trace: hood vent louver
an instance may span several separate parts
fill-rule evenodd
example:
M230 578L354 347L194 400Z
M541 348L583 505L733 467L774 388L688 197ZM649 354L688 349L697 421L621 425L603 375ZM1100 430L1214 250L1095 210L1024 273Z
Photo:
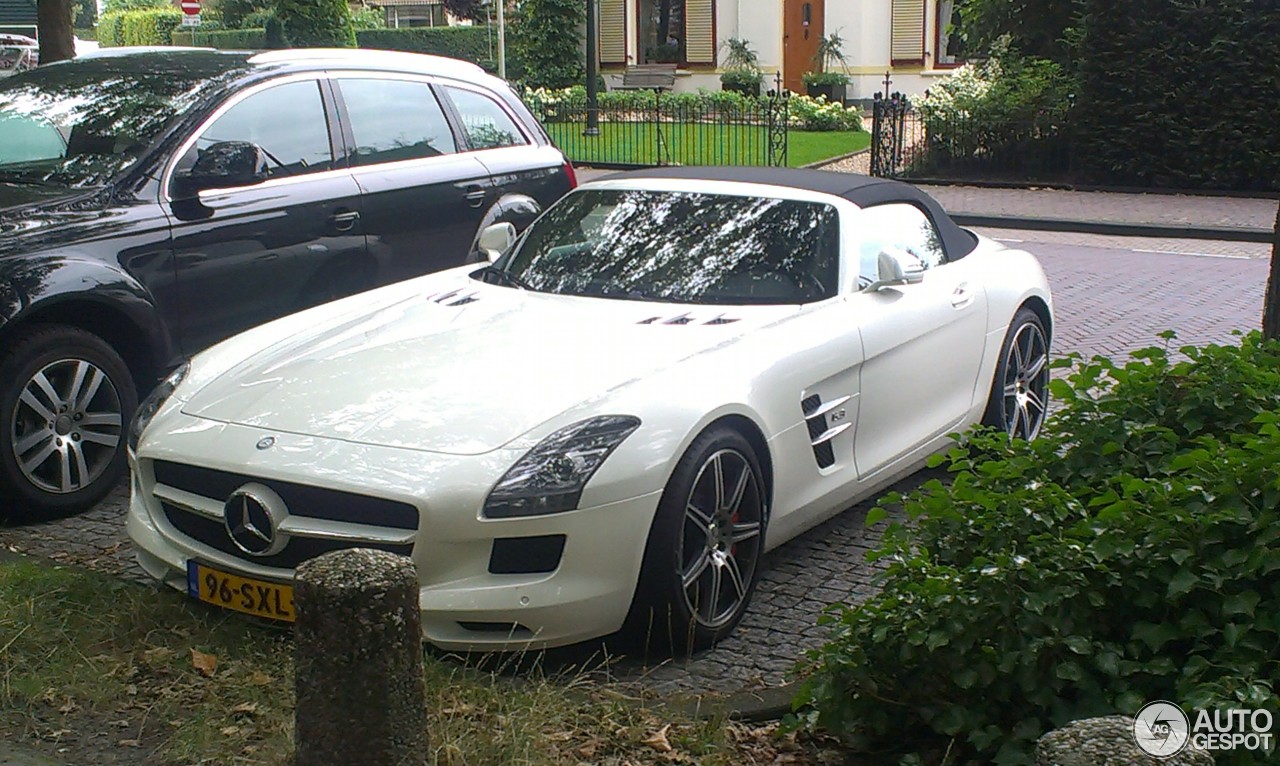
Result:
M836 462L831 441L853 425L848 421L832 427L829 423L828 414L851 400L850 396L839 397L824 403L819 395L813 394L802 400L801 405L816 462L820 468L828 468Z
M479 300L475 292L470 292L463 295L463 288L458 288L441 293L426 296L425 299L439 304L453 307L465 305Z
M680 326L694 324L706 326L715 326L729 324L739 321L739 318L720 315L704 321L687 313L664 319L660 316L653 316L640 320L636 324L655 324Z

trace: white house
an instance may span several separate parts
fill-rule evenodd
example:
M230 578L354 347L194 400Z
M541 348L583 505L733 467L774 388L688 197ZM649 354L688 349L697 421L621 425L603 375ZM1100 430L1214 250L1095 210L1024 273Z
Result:
M953 32L954 0L598 0L600 23L600 61L604 75L617 77L627 65L651 63L677 63L676 90L717 89L724 41L730 38L744 38L759 55L762 68L769 78L781 71L784 87L803 93L802 74L813 69L815 45L824 35L835 32L842 36L850 81L847 98L868 99L883 88L886 72L892 79L891 89L913 94L921 92L961 62L957 56L958 38Z

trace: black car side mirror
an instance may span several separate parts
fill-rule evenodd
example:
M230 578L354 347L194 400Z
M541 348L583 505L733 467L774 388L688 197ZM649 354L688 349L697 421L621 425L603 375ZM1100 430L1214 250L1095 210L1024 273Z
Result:
M195 197L202 190L209 189L248 186L263 182L270 176L266 153L256 144L243 141L224 141L212 145L200 151L194 165L188 170L175 173L172 180L171 196L175 199L186 199Z

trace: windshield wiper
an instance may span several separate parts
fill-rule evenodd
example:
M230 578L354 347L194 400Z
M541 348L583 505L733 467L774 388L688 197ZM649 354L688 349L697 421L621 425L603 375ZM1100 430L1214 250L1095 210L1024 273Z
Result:
M28 185L45 186L57 186L61 185L38 176L33 176L28 173L17 171L12 171L0 170L0 182Z
M474 274L481 274L487 276L491 275L513 287L525 290L537 291L532 285L523 279L505 270L491 264L482 267Z

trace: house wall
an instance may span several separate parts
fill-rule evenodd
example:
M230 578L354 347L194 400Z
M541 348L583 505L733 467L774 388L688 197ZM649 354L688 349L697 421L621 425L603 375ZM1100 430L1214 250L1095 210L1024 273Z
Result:
M926 4L924 39L925 65L891 66L892 0L826 0L824 26L826 33L837 32L844 38L850 81L847 94L848 99L871 99L875 93L883 90L886 71L891 76L890 90L918 95L952 70L932 67L937 22L933 0L918 0ZM766 88L774 87L773 77L782 67L783 0L716 0L716 37L719 51L727 38L738 37L748 40L759 55L762 70L766 73ZM718 90L720 66L682 68L676 80L676 91ZM628 63L638 61L636 33L637 21L637 0L626 0ZM615 84L621 80L620 70L606 68L606 81Z

